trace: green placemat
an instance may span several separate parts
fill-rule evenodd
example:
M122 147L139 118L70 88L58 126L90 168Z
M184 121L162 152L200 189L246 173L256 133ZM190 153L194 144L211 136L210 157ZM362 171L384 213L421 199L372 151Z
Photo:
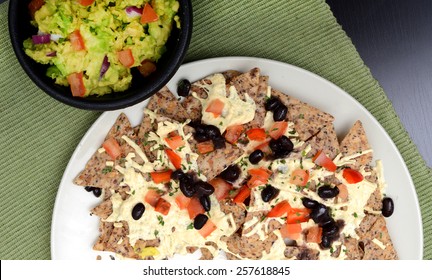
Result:
M194 14L194 32L186 62L205 58L223 56L252 56L274 59L302 67L331 81L349 93L364 105L384 127L398 147L412 175L420 202L424 229L424 259L432 259L432 205L430 192L432 187L432 174L401 124L384 92L363 62L349 39L337 23L324 0L277 0L255 1L241 0L235 1L221 0L207 1L193 0ZM7 3L0 4L0 149L1 154L0 169L0 210L0 259L50 259L50 230L52 211L58 186L65 168L73 152L83 135L100 114L72 108L55 101L35 86L20 67L11 47L7 25Z

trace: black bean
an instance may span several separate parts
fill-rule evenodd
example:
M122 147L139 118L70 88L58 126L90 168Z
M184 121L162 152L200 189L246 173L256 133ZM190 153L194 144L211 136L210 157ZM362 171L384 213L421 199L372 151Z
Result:
M93 190L92 190L94 195L97 197L100 197L102 193L102 189L100 188L93 188Z
M90 186L86 186L84 189L88 192L92 192L94 188L95 187Z
M327 249L331 247L332 242L332 238L329 236L326 235L322 236L320 245L321 245L322 248Z
M293 150L294 146L292 142L289 138L284 135L277 139L271 139L269 143L269 146L272 151L275 158L282 158L286 156Z
M143 203L137 203L134 207L132 211L132 216L134 220L139 220L142 216L145 211L145 207Z
M198 230L202 228L206 223L208 219L208 217L206 215L202 214L198 214L194 219L194 228Z
M226 147L226 143L224 138L221 136L218 137L214 138L213 137L212 141L215 149L224 149Z
M278 195L279 191L278 189L270 185L268 185L262 190L261 195L262 199L264 202L268 202L273 199Z
M311 209L312 209L318 206L319 203L317 201L310 199L306 197L303 197L302 199L302 203L306 208Z
M220 177L225 180L229 182L233 182L237 180L240 176L241 172L241 169L236 165L229 165L225 170L221 172Z
M324 205L319 203L318 204L315 208L313 208L311 213L310 216L313 220L316 223L322 226L332 221L328 208Z
M205 127L205 131L210 140L214 138L222 136L221 135L219 128L213 125L208 125Z
M210 137L204 132L195 132L193 135L195 140L198 142L202 142L210 140Z
M189 80L185 79L183 79L178 82L177 90L177 94L184 97L188 96L191 88L191 84Z
M213 186L210 183L199 180L200 181L195 182L195 187L197 191L198 194L203 195L207 195L205 196L211 195L214 191L215 190Z
M185 174L181 169L178 169L174 171L174 173L173 171L171 175L171 179L176 180L180 180L183 176L184 178Z
M201 204L203 207L205 211L210 211L211 207L211 201L209 196L207 195L202 195L199 199Z
M265 105L265 109L268 111L274 111L278 106L283 105L280 100L276 97L272 97L266 101Z
M195 185L193 183L188 177L185 176L180 179L179 187L183 194L187 197L191 197L195 195L196 191Z
M335 237L338 235L339 231L339 227L335 221L333 219L332 221L323 226L322 229L323 229L322 234L323 236L326 235L330 237Z
M325 185L319 188L318 188L317 192L318 196L325 199L329 198L333 198L337 196L339 193L339 189L336 187L332 187L328 185Z
M277 107L274 111L273 116L274 121L284 121L287 115L288 110L286 106L282 104L282 105Z
M260 162L264 157L264 154L262 150L258 149L257 149L249 155L249 160L252 164L256 164Z
M384 217L389 217L393 214L394 210L394 204L393 200L389 197L385 197L382 201L382 213Z

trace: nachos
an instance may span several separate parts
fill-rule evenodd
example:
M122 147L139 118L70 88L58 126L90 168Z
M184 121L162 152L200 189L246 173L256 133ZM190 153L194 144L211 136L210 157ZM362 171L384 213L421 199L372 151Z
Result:
M388 231L382 209L385 187L381 162L372 163L372 151L360 120L354 123L350 131L339 141L333 125L333 116L271 87L267 76L262 75L259 68L243 73L233 70L214 74L192 83L188 95L180 100L166 87L153 96L144 110L141 125L132 128L125 113L120 114L104 141L75 180L76 185L103 189L103 201L90 212L100 218L100 234L93 248L100 251L111 251L126 258L143 259L167 259L177 254L188 254L199 250L202 259L211 259L222 256L231 259L398 259Z

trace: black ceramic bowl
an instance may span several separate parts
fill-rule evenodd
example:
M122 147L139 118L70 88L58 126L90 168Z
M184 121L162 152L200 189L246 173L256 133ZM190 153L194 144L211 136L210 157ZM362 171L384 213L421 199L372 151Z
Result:
M108 94L100 97L91 97L81 98L73 97L68 87L56 85L53 80L45 75L47 67L46 65L38 64L25 54L23 47L23 41L28 38L37 33L36 28L30 24L30 17L27 6L30 1L14 0L9 0L9 16L8 20L10 36L12 45L19 62L27 74L35 84L52 97L68 105L82 109L98 111L114 110L134 105L150 97L160 89L168 82L178 69L182 63L188 48L192 33L192 6L190 0L178 0L180 4L179 14L181 25L181 30L174 28L166 45L168 49L157 63L157 70L148 77L144 79L140 74L137 69L132 69L133 78L131 87L127 90L122 92Z

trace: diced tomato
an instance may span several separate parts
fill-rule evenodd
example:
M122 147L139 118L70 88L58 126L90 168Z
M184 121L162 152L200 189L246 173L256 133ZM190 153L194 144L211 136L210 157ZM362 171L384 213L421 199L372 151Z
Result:
M71 91L73 96L78 97L84 97L85 95L86 89L84 83L83 76L83 72L78 72L80 73L73 73L67 76L67 80L70 86Z
M345 168L343 171L343 178L350 184L354 184L362 181L363 180L363 176L359 171L349 168Z
M337 168L337 167L331 159L321 150L317 152L317 153L312 160L316 164L323 167L332 172L335 172Z
M247 185L251 188L262 185L265 185L268 181L268 180L272 173L269 169L265 168L256 168L254 169L249 169L248 172L251 176L252 177L248 180Z
M208 219L204 226L199 230L198 231L202 237L206 238L208 236L215 230L216 230L217 226L209 219Z
M281 137L286 131L288 127L288 122L284 121L280 121L278 122L274 122L272 126L269 131L269 135L274 139L277 139Z
M205 210L197 197L192 197L194 198L191 198L189 205L188 203L187 209L190 219L194 219L198 214L204 214L205 212Z
M214 187L215 190L214 193L218 201L225 199L233 188L232 184L231 184L220 178L217 177L208 182Z
M160 213L166 216L169 213L171 205L169 202L162 198L160 198L157 203L155 207L155 211Z
M306 235L306 241L312 243L321 243L322 233L322 228L318 226L314 226L310 228L309 228Z
M177 205L178 205L179 209L183 210L187 208L191 200L191 198L187 197L182 193L178 193L175 200Z
M117 159L121 154L121 148L117 141L112 137L106 140L105 140L102 146L108 154L113 160Z
M150 205L154 207L156 207L157 203L161 197L161 196L158 191L153 189L149 189L146 194L144 198L144 201Z
M339 184L337 187L339 190L339 194L337 196L342 202L346 202L348 199L348 191L347 186L343 184Z
M131 49L125 49L121 51L118 51L117 53L117 57L121 64L126 67L129 68L135 63L134 58Z
M173 136L169 136L165 138L165 142L166 141L168 146L173 150L174 150L185 145L185 143L180 135L175 135Z
M247 137L251 140L258 141L263 141L265 140L267 136L265 130L261 128L251 128L253 129L249 129L246 133Z
M36 11L38 11L45 3L45 1L43 0L33 0L29 3L28 7L31 17L34 18Z
M223 102L219 99L213 99L209 104L205 111L214 114L212 115L216 118L220 116L221 116L222 112L224 108L225 103Z
M143 9L142 15L140 20L142 24L158 21L159 17L150 4L146 3Z
M286 214L292 209L288 201L284 200L275 205L269 212L267 215L267 217L280 217Z
M243 203L250 195L251 194L251 190L248 186L244 185L239 189L239 191L236 195L233 200L236 203Z
M295 185L303 187L306 186L307 183L309 178L309 172L306 170L300 169L296 169L292 172L291 176L290 183Z
M93 4L95 0L79 0L79 4L83 6L89 6Z
M158 183L167 183L171 180L171 176L172 170L168 170L166 171L161 171L151 172L150 174L153 181L153 182Z
M211 139L207 141L201 142L196 144L199 153L201 154L205 154L214 151L214 145Z
M85 48L85 44L83 39L81 35L79 30L74 30L69 36L70 41L73 49L76 51L84 50Z
M229 126L226 130L225 134L225 138L229 143L234 144L237 142L244 130L244 129L243 125L232 125L234 126Z
M296 240L296 239L300 238L301 230L302 232L302 227L300 223L288 224L284 223L280 229L281 236L284 238L288 238L292 240Z
M311 210L306 208L293 208L288 211L287 222L286 220L287 224L296 224L305 222L309 220L309 217Z
M169 149L165 149L165 153L166 153L170 161L176 169L180 169L181 167L181 157L176 153L173 150Z
M262 151L264 154L268 154L267 155L272 153L272 151L269 146L269 141L267 141L263 143L254 148L254 150L258 150L258 149Z
M137 67L140 73L143 77L147 77L151 74L157 70L156 64L153 61L146 59L142 61L141 64Z

